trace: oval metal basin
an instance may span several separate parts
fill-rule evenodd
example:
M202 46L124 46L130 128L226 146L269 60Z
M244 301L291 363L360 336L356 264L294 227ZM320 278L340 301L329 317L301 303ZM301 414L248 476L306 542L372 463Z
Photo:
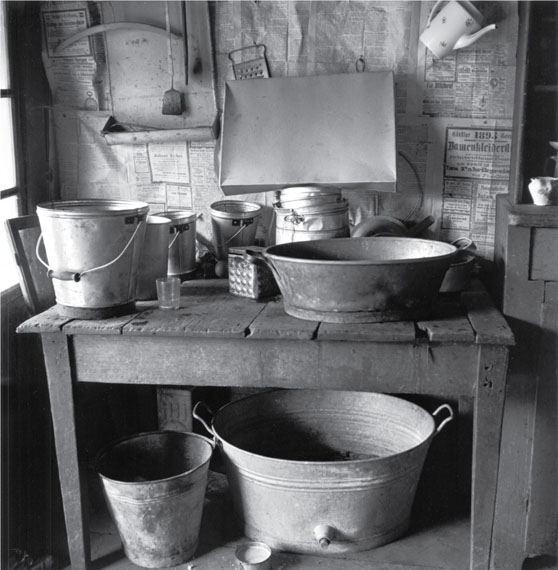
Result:
M292 316L309 320L339 323L358 323L406 320L414 320L428 317L445 275L458 249L453 245L438 241L406 237L385 237L340 238L289 243L268 247L264 253L265 259L273 271L283 296L285 311Z

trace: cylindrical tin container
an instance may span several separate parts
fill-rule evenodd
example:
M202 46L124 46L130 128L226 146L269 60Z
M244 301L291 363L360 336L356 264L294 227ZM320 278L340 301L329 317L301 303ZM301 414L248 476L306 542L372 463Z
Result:
M137 300L151 300L157 298L156 279L167 276L169 236L169 232L171 224L170 219L158 216L147 216L147 223L142 254L139 263L139 268L138 283L136 293Z
M237 400L222 407L214 417L211 428L224 457L235 513L241 524L244 534L252 540L264 542L274 549L311 554L332 554L370 549L390 542L402 535L408 527L416 488L430 443L433 437L454 414L446 403L432 415L413 403L388 395L366 392L315 390L282 390L260 393ZM443 408L449 409L450 415L436 428L434 417Z
M164 568L183 564L193 556L197 547L210 459L212 454L212 444L205 438L196 434L184 432L163 431L139 434L119 440L100 453L96 463L96 469L102 481L106 500L122 541L127 558L136 565L149 568Z
M102 318L133 311L138 277L138 267L144 240L148 204L143 202L96 199L46 202L38 205L37 210L48 261L41 260L47 267L52 278L59 312L66 316L81 318Z
M218 258L223 260L227 259L228 251L229 247L254 245L257 229L259 219L262 213L262 206L256 203L231 200L223 200L211 204L210 208L212 224L213 238L213 243L216 249Z
M348 213L348 203L345 199L335 203L289 209L275 206L276 244L317 239L341 237L349 237L350 233Z
M196 226L197 214L189 210L176 210L157 213L157 215L171 220L170 228L168 262L167 275L179 277L183 280L191 276L196 271Z

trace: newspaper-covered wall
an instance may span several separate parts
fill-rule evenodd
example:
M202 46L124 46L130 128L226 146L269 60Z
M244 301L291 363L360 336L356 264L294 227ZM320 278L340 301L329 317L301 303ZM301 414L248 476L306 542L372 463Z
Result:
M436 221L430 229L431 235L449 242L464 235L473 239L481 256L492 260L494 244L495 195L507 191L510 159L518 22L517 2L475 2L487 21L499 27L468 47L454 51L442 60L435 61L418 39L435 2L401 1L217 1L210 3L216 65L216 98L221 108L225 81L235 79L229 53L235 49L264 43L271 77L394 70L396 86L397 191L394 195L362 191L346 192L353 224L372 215L389 215L411 223L432 214ZM43 12L44 49L43 58L54 99L62 197L66 198L94 196L137 198L149 202L153 211L190 207L202 215L198 230L210 238L209 204L224 197L217 183L214 166L214 142L108 146L98 132L111 114L110 79L102 34L79 41L62 59L54 53L58 42L102 20L102 10L93 2L45 2ZM270 230L273 197L267 193L248 197L269 207L259 235L269 243L273 240Z

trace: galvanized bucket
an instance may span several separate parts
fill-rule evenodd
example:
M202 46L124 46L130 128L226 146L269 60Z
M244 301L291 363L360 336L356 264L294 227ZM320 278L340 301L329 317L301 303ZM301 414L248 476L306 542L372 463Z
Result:
M341 201L329 204L294 208L289 209L274 205L276 232L275 244L277 244L316 239L323 239L339 237L349 237L350 231L348 213L348 203L345 199Z
M197 434L182 432L163 431L144 433L121 439L100 453L96 462L96 469L102 481L107 504L117 527L127 558L136 565L148 568L163 568L183 564L194 555L197 547L209 466L213 445L209 440Z
M169 219L171 223L169 230L170 234L167 275L179 277L184 280L192 276L196 269L196 221L199 215L189 210L176 210L157 213L157 215Z
M420 407L403 399L378 393L318 390L281 390L257 394L229 403L220 409L209 427L200 416L196 406L194 414L214 436L224 457L236 515L246 536L280 550L312 554L333 554L370 549L390 542L401 536L408 527L416 489L431 440L454 415L447 403L431 414ZM435 417L444 407L450 414L436 428Z
M254 245L259 219L262 213L262 206L256 203L231 200L222 200L211 204L210 208L212 224L213 238L213 242L219 259L227 259L229 247L236 247Z
M36 248L39 260L47 267L49 275L52 279L59 311L63 315L81 318L96 318L121 314L134 310L139 262L144 239L148 204L142 202L94 199L85 200L56 201L39 204L37 210L42 233ZM40 257L39 248L41 238L44 242L48 263Z
M157 298L156 279L167 275L169 235L171 220L160 216L147 216L146 224L146 229L142 254L139 263L139 272L136 294L137 300L149 300Z

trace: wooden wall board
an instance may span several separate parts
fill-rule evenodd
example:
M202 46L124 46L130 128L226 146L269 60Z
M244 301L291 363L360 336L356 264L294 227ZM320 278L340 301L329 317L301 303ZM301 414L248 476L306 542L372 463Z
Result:
M107 57L114 117L120 122L163 129L179 129L203 127L212 127L217 117L217 111L214 84L213 56L208 3L204 1L188 2L168 1L171 29L175 36L172 41L172 52L174 79L173 84L175 89L182 93L185 111L180 115L162 115L162 102L164 92L171 88L171 80L168 50L168 39L163 35L146 32L142 30L117 30L106 34ZM109 20L147 23L165 28L165 2L111 2L102 4L104 20ZM185 54L184 39L190 40L189 50Z

